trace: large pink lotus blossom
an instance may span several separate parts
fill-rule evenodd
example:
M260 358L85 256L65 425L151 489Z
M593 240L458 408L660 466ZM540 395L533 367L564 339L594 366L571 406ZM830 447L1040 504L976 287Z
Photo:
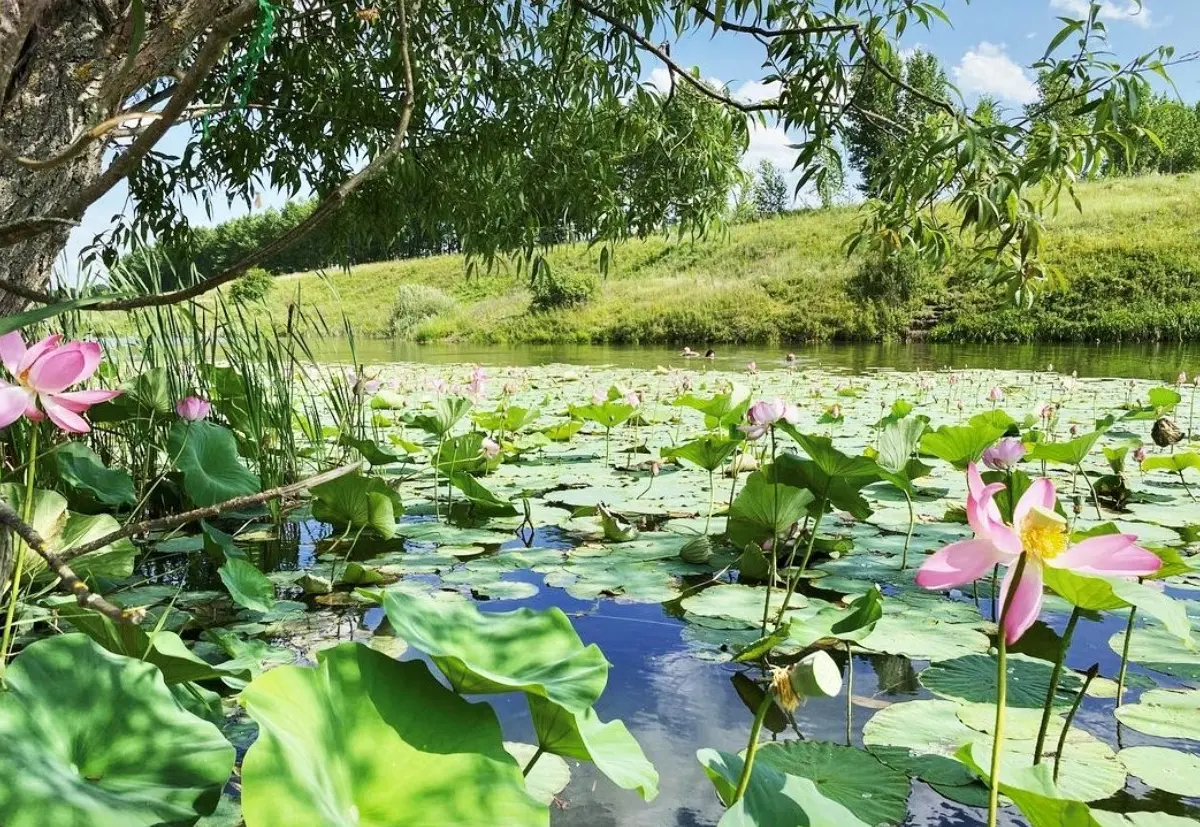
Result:
M1056 511L1057 495L1050 479L1036 479L1021 497L1014 510L1012 526L1005 523L992 497L1006 486L1002 482L985 485L974 462L968 468L968 495L966 509L969 523L976 537L953 543L928 558L916 575L916 584L928 589L949 589L973 582L999 563L1009 567L1002 585L999 606L1006 606L1017 560L1024 553L1027 562L1004 620L1005 641L1010 644L1018 640L1039 616L1043 598L1043 567L1066 569L1090 576L1147 576L1159 570L1161 559L1136 545L1135 535L1113 534L1090 537L1072 546L1067 523Z
M109 390L90 390L66 392L67 388L91 377L99 366L102 356L100 344L93 342L76 341L61 345L62 335L52 335L27 348L19 332L13 331L0 337L0 360L17 383L11 385L0 380L0 428L6 427L24 415L35 422L47 416L58 428L71 433L85 433L91 430L89 424L81 415L91 406L115 398L121 391Z
M776 423L782 420L794 424L799 421L800 413L798 407L785 403L781 398L772 401L760 400L750 407L747 414L748 423L738 427L750 441L761 438Z
M482 442L482 448L483 456L488 460L493 459L501 453L501 446L496 442L490 438L485 437Z

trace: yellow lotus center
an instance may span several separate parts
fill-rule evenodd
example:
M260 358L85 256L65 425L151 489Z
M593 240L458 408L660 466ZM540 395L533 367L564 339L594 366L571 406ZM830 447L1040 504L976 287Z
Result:
M1020 539L1025 552L1041 560L1052 559L1065 551L1069 543L1069 536L1066 520L1054 511L1035 505L1023 520L1020 529Z

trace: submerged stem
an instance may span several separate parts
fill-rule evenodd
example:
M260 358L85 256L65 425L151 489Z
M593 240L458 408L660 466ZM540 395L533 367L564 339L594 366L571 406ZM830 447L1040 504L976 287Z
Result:
M910 495L907 491L903 491L907 504L909 516L909 524L902 552L902 558L900 568L902 571L906 569L907 563L907 556L915 526L915 514L913 501Z
M997 701L994 731L994 740L990 764L989 783L988 827L996 827L999 808L999 777L1001 756L1003 749L1004 727L1007 697L1007 674L1006 667L1007 647L1005 621L1019 586L1026 562L1026 557L1023 553L1017 560L1013 578L1007 597L1001 610L997 640Z
M767 713L775 702L772 694L768 691L756 711L748 739L743 768L729 806L736 804L745 795L758 748L760 732Z
M1137 611L1137 607L1131 607L1125 633L1125 638L1123 644L1117 686L1116 705L1119 709L1123 702L1123 694L1129 657L1130 645Z
M1066 737L1084 696L1091 683L1099 672L1099 664L1093 664L1087 671L1084 681L1066 718L1057 743L1053 775L1053 780L1057 783L1061 760L1065 745Z
M9 598L2 636L0 640L0 683L3 683L12 636L12 631L16 607L20 598L21 580L28 543L18 534L15 538L16 550L9 588ZM32 518L37 459L38 440L40 431L37 423L30 423L31 432L26 473L25 498L22 511L22 519L27 525Z
M1077 605L1073 609L1063 633L1059 651L1051 673L1049 685L1037 736L1033 758L1033 764L1037 766L1041 761L1047 732L1052 712L1053 704L1061 677L1066 656L1068 652L1074 631L1082 612Z

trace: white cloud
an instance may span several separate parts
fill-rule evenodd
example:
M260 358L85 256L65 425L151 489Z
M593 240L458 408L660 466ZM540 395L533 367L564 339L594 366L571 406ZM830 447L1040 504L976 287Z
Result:
M1005 46L983 41L973 48L968 50L960 61L952 70L955 82L964 95L977 94L988 94L1004 100L1022 104L1032 102L1037 99L1037 89L1029 73L1006 54Z
M654 68L646 79L642 81L643 85L653 88L664 94L668 93L671 89L671 74L667 68L660 66ZM724 90L725 86L724 82L715 77L705 77L702 81L710 87L718 91ZM688 82L676 77L675 84Z
M764 82L760 81L748 81L741 84L733 93L735 99L749 103L755 103L778 98L782 89L781 84L777 81Z
M1144 2L1140 3L1135 0L1100 0L1099 19L1117 22L1128 22L1141 28L1149 28L1152 22L1151 11ZM1071 16L1086 19L1090 6L1089 0L1050 0L1050 9L1064 12Z

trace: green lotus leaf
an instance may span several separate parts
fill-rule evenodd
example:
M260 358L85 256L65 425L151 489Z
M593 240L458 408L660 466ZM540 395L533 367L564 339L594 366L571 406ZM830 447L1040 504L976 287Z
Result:
M1143 693L1137 703L1123 705L1116 710L1116 716L1121 723L1145 734L1168 738L1177 738L1200 741L1200 690L1179 691L1156 689Z
M239 458L236 439L231 431L216 423L205 421L189 422L180 420L173 423L169 432L167 450L176 468L183 474L183 486L190 500L196 505L201 507L213 505L235 497L257 493L261 490L259 479L244 466Z
M1169 454L1160 454L1149 456L1142 462L1142 469L1146 471L1161 470L1176 473L1181 473L1188 469L1200 470L1200 453L1192 451L1180 451Z
M604 723L591 708L578 712L572 712L540 695L528 694L527 698L539 747L551 754L594 763L599 771L621 788L636 790L645 801L653 800L658 794L658 774L654 767L646 758L641 748L622 721L616 720Z
M979 461L984 451L1005 434L1007 427L985 423L974 425L942 426L936 430L924 434L921 441L921 451L950 463L959 470L964 470L969 463Z
M1013 767L1005 763L1001 765L999 788L1004 795L1008 796L1029 821L1030 827L1095 827L1095 822L1086 804L1066 798L1055 784L1050 766L1046 764ZM982 744L975 743L962 746L957 757L985 781L989 782L989 774L982 768L990 765L990 750Z
M681 605L689 619L704 623L706 619L713 619L730 628L758 628L762 621L767 593L766 587L750 586L739 584L718 584L683 599ZM770 616L774 617L782 606L784 595L780 589L771 590ZM794 594L789 602L789 612L804 607L808 601L803 595Z
M996 660L989 655L973 654L934 664L920 674L921 685L938 696L975 703L996 703ZM1015 654L1007 658L1007 705L1011 707L1039 709L1043 707L1049 690L1052 665L1045 661ZM1082 685L1082 679L1073 672L1064 669L1055 698L1055 706L1070 707Z
M747 477L745 484L738 493L729 511L727 525L729 540L742 549L749 543L761 543L770 538L784 536L792 524L800 520L813 500L813 493L785 484L773 485L762 472L755 472Z
M372 528L382 539L389 539L396 534L396 519L404 512L400 497L385 481L376 477L365 477L358 474L348 474L313 487L310 492L313 498L312 511L314 519L340 527L355 529Z
M1190 644L1164 628L1157 626L1135 628L1129 647L1129 659L1156 671L1191 680L1200 680L1200 652L1194 644ZM1109 638L1109 649L1120 655L1125 647L1125 632L1121 631Z
M218 570L218 574L233 600L238 604L253 611L267 613L275 606L275 585L252 563L245 559L234 557L228 557Z
M710 434L672 448L661 451L664 458L677 458L689 462L706 471L713 471L719 468L734 452L741 443L729 438Z
M371 466L381 466L404 461L405 457L379 444L373 440L356 438L343 432L338 438L338 445L354 448Z
M450 476L450 483L456 488L460 490L470 503L475 514L481 517L493 517L514 516L518 514L518 510L511 501L503 499L485 486L474 477L464 473L455 473Z
M433 414L418 414L407 417L407 421L413 426L440 439L445 438L453 428L455 424L465 416L472 406L471 400L465 397L458 396L442 397L435 405Z
M1095 431L1077 437L1065 442L1040 442L1033 445L1026 455L1026 459L1033 461L1043 461L1075 466L1081 465L1094 448L1096 443L1103 435L1103 431Z
M213 724L185 711L173 697L155 665L112 654L79 633L39 640L26 648L7 669L7 691L0 695L0 768L6 780L0 787L0 821L9 827L149 827L166 824L189 824L214 810L233 767L235 751Z
M98 455L85 442L71 441L62 444L56 448L51 456L59 479L74 491L75 495L84 502L97 507L112 507L133 506L137 500L132 478L125 469L111 469L105 466Z
M842 805L864 823L874 825L904 823L911 783L906 775L883 764L869 753L859 749L817 741L788 740L762 744L756 760L783 773L809 779L822 795Z
M1185 797L1194 796L1200 788L1200 756L1159 746L1137 746L1123 749L1118 756L1128 771L1152 787Z
M32 511L29 522L53 551L69 558L71 549L96 540L122 528L116 519L106 514L84 515L67 511L67 501L56 492L35 488ZM71 566L78 575L88 579L96 576L123 578L132 574L137 550L128 539L120 539L111 544L71 559ZM19 514L24 514L25 486L11 483L0 484L0 499L6 502ZM43 559L38 555L31 552L26 554L23 568L27 576L40 580L48 578L52 575Z
M384 593L383 606L396 634L429 655L456 691L469 694L519 691L542 696L573 712L583 712L599 698L607 681L608 664L597 645L584 646L565 614L555 607L541 612L529 609L483 613L470 604L443 602L390 589Z
M594 422L607 430L626 422L638 410L634 407L616 400L608 400L602 404L572 405L569 409L573 418Z
M536 745L518 742L505 741L504 748L522 768L526 768L536 755L537 759L525 777L526 790L534 799L549 807L554 804L558 795L570 781L571 773L566 761L556 755L539 751Z
M401 819L407 824L428 827L453 824L549 825L549 812L526 791L519 767L504 748L500 726L492 708L485 703L470 703L441 685L422 661L400 662L355 642L320 651L316 668L283 666L262 674L241 693L240 701L259 728L259 736L244 756L242 806L247 827L293 827L300 824L334 827L389 827Z
M748 786L741 800L729 807L719 822L719 827L779 827L783 825L806 825L810 827L870 827L842 804L822 794L817 784L808 778L783 773L757 760L751 771ZM743 759L736 755L711 749L702 749L697 752L697 757L722 801L729 805L744 765Z

